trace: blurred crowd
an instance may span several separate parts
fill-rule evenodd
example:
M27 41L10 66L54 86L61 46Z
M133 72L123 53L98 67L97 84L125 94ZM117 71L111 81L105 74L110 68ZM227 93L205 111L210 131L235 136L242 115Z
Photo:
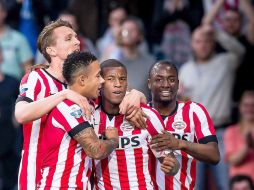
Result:
M127 67L129 76L128 80L129 88L134 88L143 92L150 99L147 87L147 80L150 67L157 60L165 59L173 61L178 66L180 84L179 99L184 101L191 100L203 104L207 109L213 121L218 139L221 158L220 163L216 166L205 164L200 161L197 165L197 177L196 190L210 189L219 190L238 189L233 186L245 180L249 189L253 190L254 176L254 41L254 1L248 0L110 0L0 0L0 189L7 190L14 190L17 179L18 165L21 153L22 141L22 129L13 116L13 111L21 77L34 65L47 63L42 55L36 50L32 34L36 36L36 31L40 31L45 24L58 18L69 21L78 34L82 50L90 51L98 57L100 61L112 58L119 60ZM31 30L21 30L23 22L30 22Z

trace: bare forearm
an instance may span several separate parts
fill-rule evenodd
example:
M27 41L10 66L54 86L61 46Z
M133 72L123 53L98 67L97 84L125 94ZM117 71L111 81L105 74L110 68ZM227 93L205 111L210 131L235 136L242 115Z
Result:
M40 100L33 102L30 103L22 101L17 103L15 107L15 114L16 120L20 123L26 123L40 118L44 115L48 113L56 106L62 101L65 99L65 92L63 91L56 94Z
M181 150L192 156L196 159L202 161L214 164L217 164L219 161L220 160L220 156L218 148L217 143L213 143L203 144L194 143L182 140L181 140L179 145Z
M202 24L209 24L209 25L213 23L215 19L215 18L218 13L224 2L224 0L217 0L213 7L212 7L210 11L207 12L202 21Z
M102 159L108 156L118 145L118 138L114 138L106 140L99 140L92 127L90 127L88 128L83 130L76 135L75 134L74 138L82 147L87 155L92 158L98 160Z

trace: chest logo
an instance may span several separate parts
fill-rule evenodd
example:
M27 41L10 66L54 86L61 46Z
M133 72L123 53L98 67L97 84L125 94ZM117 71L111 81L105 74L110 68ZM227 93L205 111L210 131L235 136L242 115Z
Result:
M124 132L127 132L135 130L134 129L134 128L129 122L125 120L121 126L120 125L120 129Z
M177 120L172 123L172 127L176 130L182 130L186 128L187 126L187 124L182 120Z

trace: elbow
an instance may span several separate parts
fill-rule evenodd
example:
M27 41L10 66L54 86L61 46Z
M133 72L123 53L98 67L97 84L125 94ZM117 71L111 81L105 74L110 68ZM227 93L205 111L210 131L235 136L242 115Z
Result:
M26 115L26 112L23 111L23 112L16 110L15 111L15 118L18 123L23 124L28 122Z
M213 155L212 159L210 160L210 164L215 165L217 165L220 161L220 156L219 151L218 153Z

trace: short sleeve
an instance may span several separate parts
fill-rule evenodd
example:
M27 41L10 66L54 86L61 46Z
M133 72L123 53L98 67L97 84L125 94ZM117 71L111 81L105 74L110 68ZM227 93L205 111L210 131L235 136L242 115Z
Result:
M81 131L87 128L92 127L93 127L92 123L89 121L87 119L83 114L81 109L78 105L74 104L72 105L68 105L64 102L62 102L54 109L52 113L53 118L52 122L54 126L59 127L66 131L71 137L73 137Z
M16 103L20 101L23 101L32 102L37 100L38 95L41 91L41 89L42 85L40 79L39 81L39 76L37 72L33 71L24 76L21 81L19 88L19 95L17 99Z
M217 142L217 139L213 123L207 111L203 105L197 103L193 103L193 116L194 126L196 138L197 138L199 143L204 144L208 143L209 142Z

